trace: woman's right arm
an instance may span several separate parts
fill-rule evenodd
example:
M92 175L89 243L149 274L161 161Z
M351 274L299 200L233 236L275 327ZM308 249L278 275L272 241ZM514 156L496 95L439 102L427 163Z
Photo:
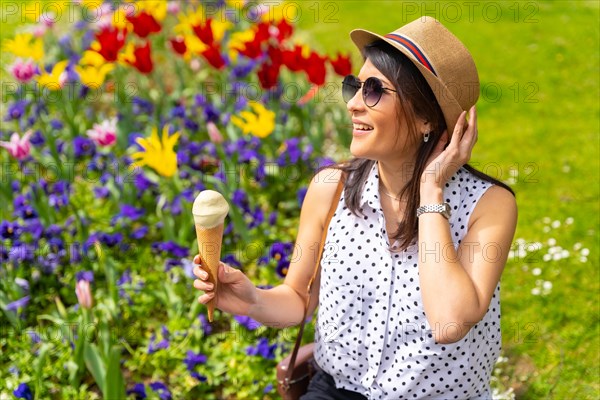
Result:
M265 325L280 328L296 325L302 320L307 293L307 286L313 274L324 224L341 175L339 170L325 169L315 175L308 188L302 207L298 234L287 275L283 284L270 289L257 289L241 271L222 265L219 271L219 286L216 307L224 311L240 315L247 315ZM199 297L200 303L206 303L214 297L211 284L205 282L206 277L201 269L196 267L193 272L198 278L193 285L198 289L205 290L205 294ZM319 278L314 282L308 314L312 314L318 303Z

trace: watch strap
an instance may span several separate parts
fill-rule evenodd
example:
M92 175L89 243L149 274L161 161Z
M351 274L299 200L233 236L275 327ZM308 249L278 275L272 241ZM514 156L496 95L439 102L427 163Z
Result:
M432 204L420 206L417 210L416 216L419 217L425 213L439 213L443 215L447 220L450 216L450 207L448 203L442 203L440 204Z

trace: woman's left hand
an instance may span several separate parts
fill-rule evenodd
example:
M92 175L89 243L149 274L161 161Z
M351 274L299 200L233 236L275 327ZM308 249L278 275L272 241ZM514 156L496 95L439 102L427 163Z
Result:
M444 150L444 147L448 141L448 132L445 130L436 147L428 160L427 165L421 177L421 182L420 189L422 198L432 192L440 191L445 184L458 170L461 167L469 161L472 150L477 140L477 118L475 105L469 111L470 117L468 123L466 120L466 113L464 110L459 117L449 144Z

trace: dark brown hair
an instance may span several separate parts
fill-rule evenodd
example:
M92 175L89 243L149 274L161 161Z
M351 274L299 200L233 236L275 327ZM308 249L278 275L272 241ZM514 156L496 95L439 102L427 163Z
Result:
M422 142L418 150L410 179L401 191L399 201L406 200L406 206L404 215L392 237L400 242L400 250L408 247L418 235L418 224L416 213L420 200L420 179L430 155L438 143L446 127L444 116L440 107L430 87L417 68L408 58L385 41L380 40L365 46L363 53L363 57L371 62L393 85L400 99L398 113L398 118L406 120L410 135L409 140L418 140ZM345 172L347 177L344 190L346 204L350 211L356 215L360 214L360 201L364 185L375 161L361 158L354 158L336 167ZM500 186L515 194L507 185L481 172L467 164L463 167L479 178ZM428 142L423 142L416 126L417 118L429 122L432 129Z

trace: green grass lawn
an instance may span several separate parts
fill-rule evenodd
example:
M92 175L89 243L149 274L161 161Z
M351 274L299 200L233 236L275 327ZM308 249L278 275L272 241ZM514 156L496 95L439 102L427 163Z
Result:
M303 38L316 48L328 53L352 51L357 72L359 58L348 36L349 30L360 27L385 34L423 14L436 16L468 46L476 61L484 90L478 104L479 140L473 155L473 164L491 175L511 182L517 194L520 215L516 238L521 238L530 251L511 260L506 267L502 282L504 354L508 359L500 376L507 386L513 387L518 398L593 399L600 397L599 338L599 202L599 36L600 10L598 1L499 2L311 1L294 2L300 12L298 25L310 35ZM17 19L3 16L0 38L10 37L19 24Z
M599 371L599 264L598 260L599 196L599 3L578 1L530 2L476 2L471 5L461 2L407 2L378 0L326 2L304 2L301 26L312 31L311 43L329 53L337 50L352 51L355 61L359 59L348 36L350 29L362 28L385 34L424 14L437 17L468 46L476 60L483 92L478 104L479 140L473 155L473 164L493 176L512 181L519 205L519 221L516 236L528 243L540 242L541 247L509 262L502 278L504 353L509 358L502 374L504 382L514 388L518 398L593 399L600 397ZM547 252L557 253L568 250L569 257L544 262ZM534 295L545 283L553 286L548 294ZM590 250L585 262L580 260L582 248Z

